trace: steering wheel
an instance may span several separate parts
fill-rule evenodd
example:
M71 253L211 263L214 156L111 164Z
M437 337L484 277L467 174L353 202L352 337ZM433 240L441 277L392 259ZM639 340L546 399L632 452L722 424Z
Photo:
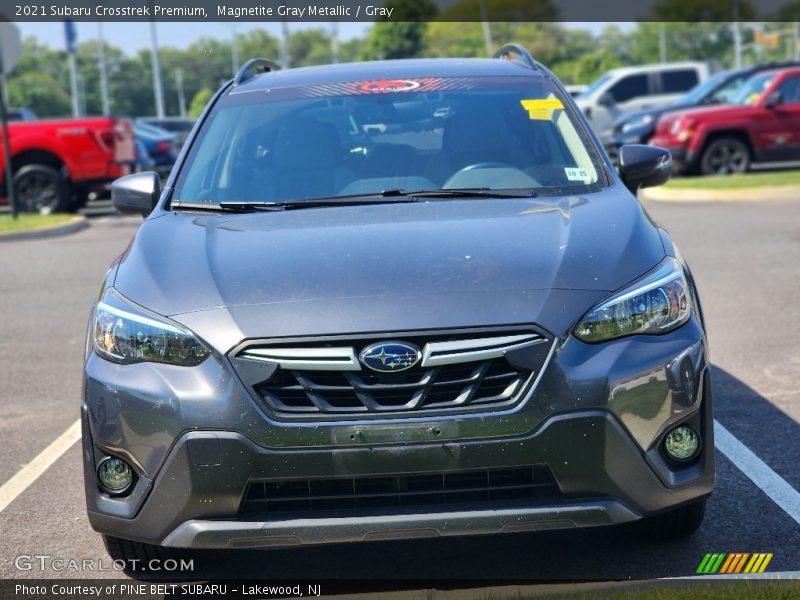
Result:
M479 181L482 177L475 172L486 169L504 169L515 172L527 180L519 184L520 187L526 187L530 185L534 185L535 181L529 177L516 167L506 163L490 161L475 163L464 167L453 173L446 181L441 189L468 187L492 187L492 183L487 183L476 185L476 176ZM462 180L467 180L460 183L457 183Z
M464 167L460 169L451 175L450 179L466 171L482 169L489 168L517 168L506 163L498 162L487 161L485 162L475 163Z

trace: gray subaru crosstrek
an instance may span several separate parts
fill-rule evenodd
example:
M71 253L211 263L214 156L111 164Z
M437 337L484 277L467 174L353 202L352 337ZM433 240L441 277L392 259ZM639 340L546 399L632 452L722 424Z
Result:
M631 192L667 181L671 156L660 147L624 146L616 173L588 125L558 80L521 48L507 45L494 59L382 61L281 71L266 59L253 60L209 102L163 189L154 174L138 173L115 182L112 196L118 210L147 217L132 242L108 273L92 313L87 344L82 412L86 494L89 518L115 559L146 559L172 548L251 548L599 526L638 521L652 536L685 536L699 527L714 480L712 411L706 336L692 275L666 232L651 220Z

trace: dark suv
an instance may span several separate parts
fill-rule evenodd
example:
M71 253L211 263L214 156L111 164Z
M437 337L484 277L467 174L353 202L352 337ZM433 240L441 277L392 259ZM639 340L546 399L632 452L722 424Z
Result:
M85 476L89 518L115 558L144 560L170 548L239 548L522 531L609 525L640 520L653 535L684 536L698 528L714 479L710 383L704 328L691 273L667 234L650 219L631 191L667 180L671 166L667 151L642 145L622 148L619 177L560 81L519 47L504 47L496 59L387 61L279 71L263 58L251 62L211 100L162 190L154 173L119 179L112 192L118 210L147 215L132 244L107 274L89 326L83 404Z

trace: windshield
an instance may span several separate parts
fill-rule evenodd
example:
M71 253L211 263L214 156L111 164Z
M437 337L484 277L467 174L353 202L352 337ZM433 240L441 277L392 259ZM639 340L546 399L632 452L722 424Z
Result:
M177 180L173 198L180 202L275 202L380 193L389 190L530 189L536 192L581 192L598 183L602 166L582 127L576 125L549 80L527 77L499 78L450 78L334 83L326 85L267 89L228 94L214 107Z
M731 104L746 105L752 105L756 103L764 92L774 79L777 74L768 72L751 77L737 93L731 99Z
M590 98L595 91L612 78L612 74L606 73L598 78L592 83L583 91L576 98Z
M697 85L687 92L677 103L678 106L694 106L703 103L706 99L706 97L712 94L716 97L721 96L720 91L716 88L724 88L725 92L723 95L729 95L730 91L727 83L729 79L741 85L741 78L731 77L731 72L727 71L716 74L705 81Z

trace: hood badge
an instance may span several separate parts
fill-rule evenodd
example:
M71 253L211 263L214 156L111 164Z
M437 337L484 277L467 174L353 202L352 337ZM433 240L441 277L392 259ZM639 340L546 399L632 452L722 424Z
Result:
M416 365L421 360L421 353L418 347L409 343L392 341L373 343L364 348L359 355L361 363L370 369L379 372L397 372L409 369Z

